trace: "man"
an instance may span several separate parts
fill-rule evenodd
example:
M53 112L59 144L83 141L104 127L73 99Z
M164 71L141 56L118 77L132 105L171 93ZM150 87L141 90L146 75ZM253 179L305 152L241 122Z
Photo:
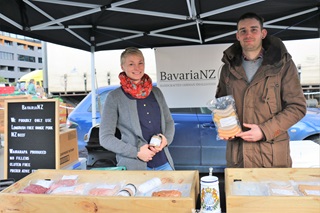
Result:
M298 72L295 65L281 40L273 36L267 36L267 30L263 28L263 19L255 13L246 13L240 17L237 23L237 30L236 37L238 41L224 51L222 60L224 63L221 73L216 95L216 98L228 95L232 95L235 100L235 104L239 120L242 126L242 132L238 134L233 138L223 138L228 140L226 157L227 159L227 167L251 168L264 167L291 167L292 163L289 146L289 137L287 130L293 125L303 118L306 112L306 103L298 77Z

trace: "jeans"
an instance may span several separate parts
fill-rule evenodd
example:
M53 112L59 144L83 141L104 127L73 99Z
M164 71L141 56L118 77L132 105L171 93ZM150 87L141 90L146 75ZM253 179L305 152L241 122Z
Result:
M147 170L167 170L172 171L173 170L169 163L168 162L158 167L154 168L147 167Z

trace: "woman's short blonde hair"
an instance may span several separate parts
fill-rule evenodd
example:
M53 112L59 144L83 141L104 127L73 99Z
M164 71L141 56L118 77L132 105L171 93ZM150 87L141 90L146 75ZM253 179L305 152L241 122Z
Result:
M120 62L122 66L125 62L126 57L129 55L139 55L143 58L144 58L143 55L143 54L138 48L134 47L129 47L127 48L122 52Z

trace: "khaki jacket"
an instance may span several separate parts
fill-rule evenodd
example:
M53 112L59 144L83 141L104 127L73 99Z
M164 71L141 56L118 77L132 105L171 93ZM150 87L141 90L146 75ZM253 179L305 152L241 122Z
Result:
M306 101L303 94L299 79L298 72L295 65L281 40L272 36L267 36L263 41L264 52L262 65L257 71L251 82L248 83L245 71L242 66L242 50L239 42L236 42L225 51L222 60L225 64L222 68L216 95L216 98L228 95L233 95L236 103L236 108L240 123L258 124L265 137L262 141L256 142L248 142L244 141L240 138L236 138L227 142L227 167L243 167L247 168L264 167L292 167L292 161L290 156L289 137L287 130L293 125L303 118L306 112ZM246 130L242 125L242 130Z

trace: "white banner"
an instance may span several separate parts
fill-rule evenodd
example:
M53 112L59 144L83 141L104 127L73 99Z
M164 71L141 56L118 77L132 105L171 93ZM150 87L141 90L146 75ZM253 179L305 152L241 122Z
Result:
M191 107L204 107L208 101L214 98L215 95L221 68L223 64L221 60L224 50L228 48L231 44L218 44L216 45L186 46L180 47L171 47L157 48L155 52L157 72L157 84L163 93L170 108Z

